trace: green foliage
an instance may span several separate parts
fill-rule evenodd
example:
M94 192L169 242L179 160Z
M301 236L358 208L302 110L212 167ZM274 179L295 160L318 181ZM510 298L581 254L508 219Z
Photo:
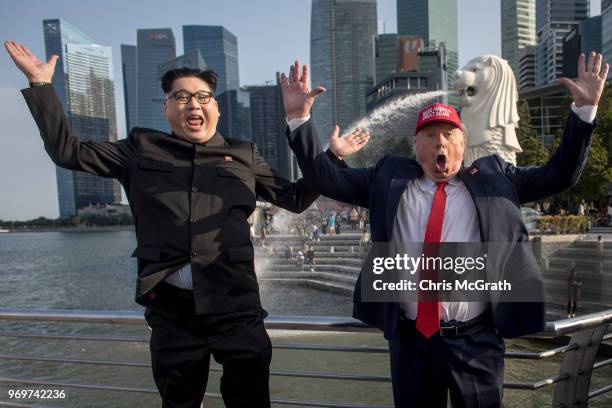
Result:
M55 219L50 219L42 217L26 221L10 221L0 220L0 228L15 230L24 229L37 229L66 228L81 226L93 227L98 226L121 226L132 225L133 221L131 217L124 214L106 217L102 216L68 217L62 217Z
M518 105L518 112L520 119L519 126L516 131L517 137L520 145L523 150L522 153L517 154L517 166L538 166L546 163L549 155L547 150L541 141L532 125L531 114L530 116L528 105L526 101L520 101Z
M543 234L573 234L586 232L588 224L588 220L586 216L571 215L567 216L555 215L557 216L543 216L536 220L536 228Z
M583 199L587 202L594 201L605 197L608 186L612 181L612 170L610 165L612 161L612 85L608 83L599 105L597 115L597 126L594 133L587 163L577 184L569 190L550 198L553 207L575 209ZM521 101L518 108L521 118L520 127L516 134L525 153L517 155L517 161L520 166L536 164L540 165L545 163L549 158L543 159L542 149L540 147L541 143L534 143L530 132L536 133L530 126L524 127L524 116L528 117L529 113L525 102ZM570 110L572 101L571 97L566 97L560 102L559 112L563 123ZM552 155L558 147L563 135L563 129L558 129L554 140L548 148L548 155Z
M594 131L592 143L589 152L588 160L577 184L569 190L552 198L553 203L558 207L576 207L583 199L587 202L594 201L605 197L608 186L612 181L612 170L610 166L610 157L609 150L611 135L608 131L612 131L612 92L606 92L603 96L597 112L597 126ZM563 129L558 129L555 139L549 148L552 153L558 148L563 135ZM561 114L564 116L570 113L571 98L565 98L562 104Z

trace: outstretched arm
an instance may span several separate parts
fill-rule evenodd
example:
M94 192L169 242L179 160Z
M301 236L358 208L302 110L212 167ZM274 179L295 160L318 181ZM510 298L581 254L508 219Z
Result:
M99 176L121 178L132 151L131 143L128 139L117 142L81 142L72 129L64 113L62 105L51 84L52 79L58 57L54 55L46 62L39 60L25 46L7 40L4 44L7 51L17 67L23 72L29 82L48 83L46 85L27 88L22 91L28 106L36 122L43 140L45 149L56 165L69 169L85 171Z
M322 194L337 200L361 206L368 207L368 192L375 173L375 168L355 169L340 169L332 163L328 155L324 153L311 120L309 119L296 129L292 130L288 136L290 146L296 155L300 167L306 180L311 186ZM281 84L285 108L288 120L304 118L309 118L311 108L317 96L326 90L322 87L316 87L311 91L308 86L309 78L308 65L301 66L297 60L290 68L289 77L281 73ZM363 147L369 138L368 134L359 130L344 138L338 136L340 129L336 126L330 139L330 149L338 158L342 159L354 153Z
M516 185L521 203L536 201L558 193L573 186L578 180L587 160L595 124L583 121L573 111L568 117L564 130L564 135L560 145L546 165L539 167L517 167L504 163L506 175L510 177ZM584 55L580 55L578 66L578 77L575 81L564 77L558 81L568 88L572 95L576 108L592 107L595 112L602 94L609 69L609 64L602 65L603 59L601 54L591 53L587 65Z

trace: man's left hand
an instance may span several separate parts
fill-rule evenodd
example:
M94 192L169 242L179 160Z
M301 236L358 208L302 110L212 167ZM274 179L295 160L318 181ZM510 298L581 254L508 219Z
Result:
M329 148L339 159L343 159L357 153L369 141L369 134L368 132L358 128L354 130L351 134L341 137L339 135L339 127L336 125L333 130L330 139Z
M602 66L603 60L602 54L592 52L589 56L588 63L585 64L585 54L580 54L578 64L578 78L574 81L568 78L560 78L559 83L563 84L571 93L576 107L589 106L597 106L603 92L609 69L609 63Z

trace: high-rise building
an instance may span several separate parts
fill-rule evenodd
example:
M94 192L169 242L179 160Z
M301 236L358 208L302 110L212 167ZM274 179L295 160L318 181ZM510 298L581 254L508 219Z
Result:
M137 30L136 69L136 118L132 121L134 126L151 128L161 131L170 132L170 127L163 115L163 105L164 97L159 78L158 66L176 58L176 50L175 39L171 29L167 28Z
M612 61L612 0L602 0L601 5L602 29L602 51L604 60L608 61ZM608 74L609 79L612 75L612 69Z
M185 25L183 29L184 53L194 50L199 50L201 54L206 61L209 69L215 71L218 75L218 80L216 94L219 95L229 89L239 90L240 86L239 75L238 44L237 37L225 28L221 26Z
M601 53L602 47L602 16L598 15L579 22L578 26L572 29L563 39L563 58L564 76L574 78L578 76L578 57L580 53L587 55L592 52Z
M183 68L187 68L201 70L207 70L207 63L202 57L198 50L194 50L185 54L172 59L163 63L158 66L158 81L160 81L163 75L168 71L175 69Z
M589 0L536 0L536 32L537 37L536 60L536 86L542 86L554 82L563 76L563 38L574 28L578 26L579 22L589 17Z
M602 15L598 15L582 21L579 24L580 43L581 53L587 55L591 52L602 53Z
M312 0L310 56L313 86L323 85L328 91L318 97L313 107L313 120L320 137L324 144L333 126L337 124L343 129L359 118L366 114L366 92L374 83L374 61L373 44L377 29L377 19L376 0Z
M296 180L298 176L295 158L288 145L285 133L286 126L286 117L280 84L279 73L277 73L276 85L250 86L245 88L250 97L251 125L252 140L257 146L259 151L270 167L278 170L281 175L290 180Z
M111 47L94 44L90 37L62 19L43 19L43 28L47 58L54 54L60 57L52 80L54 88L58 95L73 129L82 141L104 142L117 140L112 53ZM60 216L76 216L78 209L93 204L107 204L121 201L120 185L116 180L98 177L87 173L73 171L56 167Z
M423 40L426 47L437 47L444 43L447 53L448 74L450 79L458 68L458 21L457 0L397 0L397 27L399 35L420 36Z
M536 65L535 60L536 46L527 46L521 49L519 53L519 74L517 78L518 89L522 91L531 88L535 87L536 79Z
M506 59L513 70L516 78L518 79L520 74L520 58L522 49L536 44L536 21L535 4L536 0L501 0L501 25L502 47L502 58Z
M135 121L137 109L136 92L137 79L136 66L136 46L132 45L126 45L122 44L121 47L122 72L124 97L126 124L126 128L128 132L135 126Z
M580 53L580 35L578 27L577 25L567 34L563 37L563 76L571 78L577 77L578 73L578 57Z
M413 36L400 36L397 34L382 34L376 36L374 45L375 63L375 83L379 82L388 76L394 73L419 71L419 59L418 54L420 50L424 48L423 40L419 37Z
M250 97L248 91L240 90L227 90L216 97L218 103L220 115L218 126L219 132L225 137L247 140L252 141L251 127Z

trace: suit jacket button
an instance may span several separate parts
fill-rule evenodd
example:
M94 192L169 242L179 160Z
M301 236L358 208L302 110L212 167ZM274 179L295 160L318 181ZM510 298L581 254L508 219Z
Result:
M197 192L198 190L198 188L194 186L195 187L192 187L191 191L193 192Z

